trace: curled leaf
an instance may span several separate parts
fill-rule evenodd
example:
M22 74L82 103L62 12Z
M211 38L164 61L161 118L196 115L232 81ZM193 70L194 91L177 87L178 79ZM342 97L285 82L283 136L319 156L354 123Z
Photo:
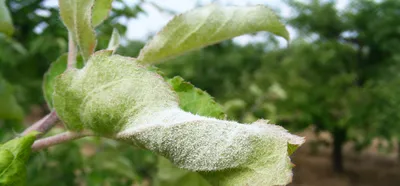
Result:
M223 7L214 4L204 7L195 9L174 17L140 52L138 59L141 63L156 63L171 57L177 56L189 51L196 49L238 36L245 34L253 33L261 31L265 31L270 32L289 40L289 35L284 25L280 22L278 18L272 10L264 6L234 7Z
M116 139L125 141L137 146L146 148L167 158L180 168L199 172L214 185L258 185L283 185L290 182L292 175L288 150L288 144L300 145L304 142L303 138L290 134L280 126L268 124L267 121L261 120L251 124L242 124L232 121L221 120L197 115L185 111L180 108L176 94L160 76L137 63L136 59L112 55L110 51L102 51L94 54L83 69L70 69L56 79L54 95L54 106L59 116L70 130L76 130L89 129L101 135L110 136Z
M177 94L179 99L179 107L185 111L204 116L212 117L222 119L224 119L226 116L223 111L222 106L215 102L213 98L208 94L200 89L187 82L182 78L178 76L168 80L168 82L172 87ZM196 172L192 172L184 169L179 168L174 165L168 160L163 157L158 157L158 170L155 185L165 186L172 185L170 186L179 185L189 185L194 183L198 186L209 186L210 184L200 175Z

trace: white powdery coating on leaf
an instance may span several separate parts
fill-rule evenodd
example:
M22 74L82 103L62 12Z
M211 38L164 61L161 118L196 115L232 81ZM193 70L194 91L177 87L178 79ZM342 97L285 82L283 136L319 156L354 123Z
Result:
M111 55L111 51L100 51L93 55L85 67L79 70L71 70L67 71L57 79L54 95L54 102L57 112L69 129L74 130L82 128L90 129L96 132L103 133L115 133L121 130L130 118L134 118L143 115L148 112L152 112L159 111L172 106L178 107L177 99L170 87L160 76L155 73L149 71L140 65L136 64L135 59L115 55ZM160 89L162 93L155 92ZM75 125L83 125L80 127L75 127Z
M115 137L125 140L144 145L144 147L160 154L168 158L177 166L194 171L217 171L240 168L251 170L250 176L245 179L246 181L253 180L259 180L258 184L285 184L290 182L292 175L287 150L287 143L300 145L304 142L303 138L291 134L281 127L276 125L269 124L264 120L260 120L252 124L240 124L236 122L227 121L204 117L185 112L178 108L173 108L158 112L129 121L131 122L126 128ZM263 178L260 181L260 177L257 173L259 171ZM137 123L146 123L138 126ZM244 183L241 179L238 183Z
M284 185L290 182L292 175L288 153L288 144L300 145L304 142L303 138L290 134L280 126L269 124L264 120L260 120L251 124L242 124L232 121L220 120L191 114L180 109L177 98L168 84L159 76L136 63L135 59L112 55L110 51L102 51L94 54L84 68L80 70L70 70L66 72L57 79L54 94L54 106L59 116L70 130L90 129L99 134L116 138L153 151L166 157L179 167L200 172L210 181L216 180L214 185Z
M132 140L136 140L147 148L157 152L171 159L174 163L183 168L191 170L199 170L208 171L236 167L242 162L236 157L231 157L231 155L238 155L245 156L250 153L243 149L232 148L230 145L235 144L251 145L248 141L244 141L247 131L244 131L241 125L235 125L236 123L198 116L183 111L177 108L165 110L159 113L154 113L145 118L140 118L134 121L131 126L127 128L116 136L119 138L129 138ZM147 124L137 126L136 122ZM218 140L222 137L227 137L223 140Z

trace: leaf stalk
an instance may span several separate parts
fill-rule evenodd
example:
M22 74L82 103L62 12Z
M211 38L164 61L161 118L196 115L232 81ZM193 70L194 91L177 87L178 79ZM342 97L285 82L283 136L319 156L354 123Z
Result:
M36 136L38 137L44 134L49 130L56 124L59 119L55 111L53 110L47 115L38 121L36 122L24 131L23 131L22 135L24 136L33 131L36 131L41 132Z
M59 144L77 139L89 136L93 136L94 134L91 132L87 131L84 131L80 132L67 132L61 133L56 135L41 139L35 141L31 148L32 148L32 151L36 151L53 146Z
M76 61L77 51L76 46L74 42L72 33L70 32L68 32L68 57L67 68L70 69L75 68L76 66Z

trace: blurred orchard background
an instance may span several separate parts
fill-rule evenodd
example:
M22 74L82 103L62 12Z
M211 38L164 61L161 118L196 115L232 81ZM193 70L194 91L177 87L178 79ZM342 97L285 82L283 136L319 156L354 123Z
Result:
M301 185L352 186L398 185L400 181L400 9L400 0L296 0L274 1L249 0L245 1L214 1L226 5L264 4L274 8L290 29L292 39L288 46L282 39L263 33L241 37L204 48L156 66L168 77L179 75L210 94L223 106L230 119L251 123L258 118L265 118L307 138L307 143L291 156L295 164L293 186ZM67 51L67 31L59 18L56 0L0 0L0 6L4 1L11 13L15 30L12 39L0 34L0 143L16 136L26 127L49 112L43 97L41 86L43 75L59 55ZM169 162L149 152L110 140L97 138L86 138L49 148L33 155L28 165L28 185L37 186L50 185L69 186L74 185L89 186L93 185L116 186L147 186L151 185L168 186L180 185L201 186L208 184L198 176L173 167ZM212 1L140 1L114 0L110 18L96 30L99 40L98 49L105 49L114 26L122 35L122 45L116 53L135 57L147 39L153 35L175 14L210 3ZM50 133L62 131L61 124Z

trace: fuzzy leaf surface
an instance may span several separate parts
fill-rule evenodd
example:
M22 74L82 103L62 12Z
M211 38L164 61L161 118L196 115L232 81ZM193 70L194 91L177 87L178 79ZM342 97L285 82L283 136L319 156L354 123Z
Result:
M207 93L187 82L182 78L178 76L168 80L168 82L172 87L177 94L179 99L179 105L182 110L198 115L212 117L220 119L225 119L225 114L223 111L222 106L215 102L213 98ZM168 160L163 157L158 157L158 169L157 174L156 181L155 185L162 186L185 185L189 185L194 183L198 186L211 186L201 175L196 172L192 172L184 169L179 168L174 165Z
M163 78L138 63L136 59L113 55L111 51L101 51L95 53L83 69L69 69L56 79L55 90L53 96L54 106L59 116L70 130L78 130L86 129L105 136L109 136L152 151L167 158L178 167L192 171L199 172L214 185L273 185L284 185L290 182L292 175L288 150L288 144L302 145L304 139L289 133L280 126L268 124L267 121L261 120L251 124L245 124L196 115L185 111L180 108L177 95Z
M213 4L205 7L195 9L174 17L152 40L147 43L140 53L138 59L141 63L145 63L149 64L156 63L169 58L180 55L186 52L238 36L262 31L266 31L285 38L287 40L289 40L289 33L272 10L264 6L234 7L223 7Z
M43 83L42 87L44 96L49 108L53 108L52 93L53 95L54 87L54 82L56 77L64 72L67 68L67 62L68 54L66 53L62 55L56 60L56 61L52 63L50 67L44 76ZM76 64L77 68L81 68L83 67L83 63L82 59L79 55L76 60Z

